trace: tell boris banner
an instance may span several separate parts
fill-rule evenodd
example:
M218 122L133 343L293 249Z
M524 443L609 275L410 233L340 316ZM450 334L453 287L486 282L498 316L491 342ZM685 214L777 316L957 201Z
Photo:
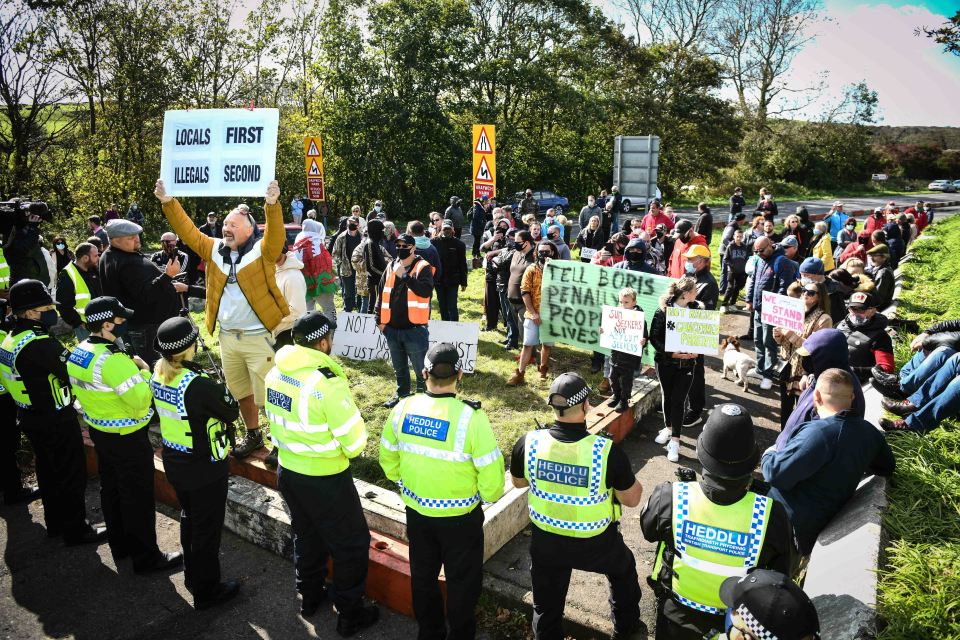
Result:
M543 340L561 343L607 354L611 350L599 344L599 333L604 305L619 306L618 296L621 288L631 287L637 291L637 306L642 309L648 326L659 303L659 298L674 279L666 277L573 261L553 260L546 264L542 284L540 336ZM653 364L653 349L649 347L644 351L644 364Z
M337 328L334 336L333 355L350 359L364 361L381 360L390 361L390 354L386 339L377 327L374 315L349 312L339 312L337 316ZM473 323L432 320L429 323L429 346L442 342L449 342L456 346L460 355L460 364L466 374L475 371L479 333L479 323Z

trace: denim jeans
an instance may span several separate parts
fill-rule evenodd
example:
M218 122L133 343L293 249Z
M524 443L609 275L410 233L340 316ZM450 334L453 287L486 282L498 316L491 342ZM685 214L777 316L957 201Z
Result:
M929 355L925 355L922 350L917 352L901 369L899 374L901 387L905 393L911 394L917 391L921 385L934 375L957 351L949 346L940 346L932 351Z
M435 288L441 320L450 321L459 321L458 300L458 285L437 285Z
M356 274L349 276L340 276L341 293L343 298L344 311L351 312L355 309L359 309L360 305L356 290Z
M413 367L416 378L416 392L425 392L425 382L422 376L424 359L429 346L429 332L427 326L419 325L404 329L399 329L387 326L384 330L397 380L397 396L402 398L411 394L409 367Z
M720 293L725 293L727 286L727 272L725 266L725 255L720 255L720 277L718 285Z
M909 397L910 402L920 408L907 418L907 424L913 429L920 431L928 431L937 427L942 420L960 415L960 366L960 353L955 353L937 370L935 374L920 385L916 392Z
M763 378L771 378L775 366L777 362L778 346L773 335L774 326L764 324L761 319L761 310L754 310L754 338L755 352L757 364L757 372Z
M506 336L506 340L512 345L518 344L520 339L520 333L517 321L517 317L513 314L511 305L508 299L506 289L498 291L502 313L507 331Z

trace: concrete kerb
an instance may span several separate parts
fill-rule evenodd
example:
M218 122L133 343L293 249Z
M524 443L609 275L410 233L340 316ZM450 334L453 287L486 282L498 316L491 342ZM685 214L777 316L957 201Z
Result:
M856 493L821 533L811 554L803 589L812 599L819 612L823 640L858 640L876 637L879 622L876 607L879 577L878 571L883 559L883 551L888 541L882 526L883 515L888 505L887 494L889 479L870 475L861 482ZM869 384L864 389L867 420L876 426L883 415L880 393ZM896 282L892 304L882 312L891 320L897 319L898 302L903 292L903 266L913 258L908 252L895 272ZM917 241L931 238L922 236Z

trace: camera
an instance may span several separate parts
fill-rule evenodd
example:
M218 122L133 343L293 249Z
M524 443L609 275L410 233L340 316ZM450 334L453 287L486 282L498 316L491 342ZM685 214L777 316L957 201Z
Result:
M4 226L8 228L12 225L20 225L26 223L30 216L38 216L42 221L52 221L52 215L46 202L38 201L34 201L28 197L26 198L14 198L8 201L0 202L0 225Z

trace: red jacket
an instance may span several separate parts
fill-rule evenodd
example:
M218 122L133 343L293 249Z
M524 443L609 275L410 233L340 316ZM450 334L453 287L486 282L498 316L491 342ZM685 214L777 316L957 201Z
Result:
M686 259L683 255L691 245L699 244L708 247L705 237L694 232L689 242L685 243L679 239L676 240L667 268L667 277L680 278L685 275L685 267Z
M864 231L868 233L871 233L877 230L882 230L886 222L884 215L880 213L879 219L875 214L871 213L867 218L865 222Z
M641 227L644 231L648 232L651 236L655 234L655 229L658 224L665 224L668 231L673 229L675 225L674 221L672 220L661 211L655 218L651 213L645 215L641 222Z

